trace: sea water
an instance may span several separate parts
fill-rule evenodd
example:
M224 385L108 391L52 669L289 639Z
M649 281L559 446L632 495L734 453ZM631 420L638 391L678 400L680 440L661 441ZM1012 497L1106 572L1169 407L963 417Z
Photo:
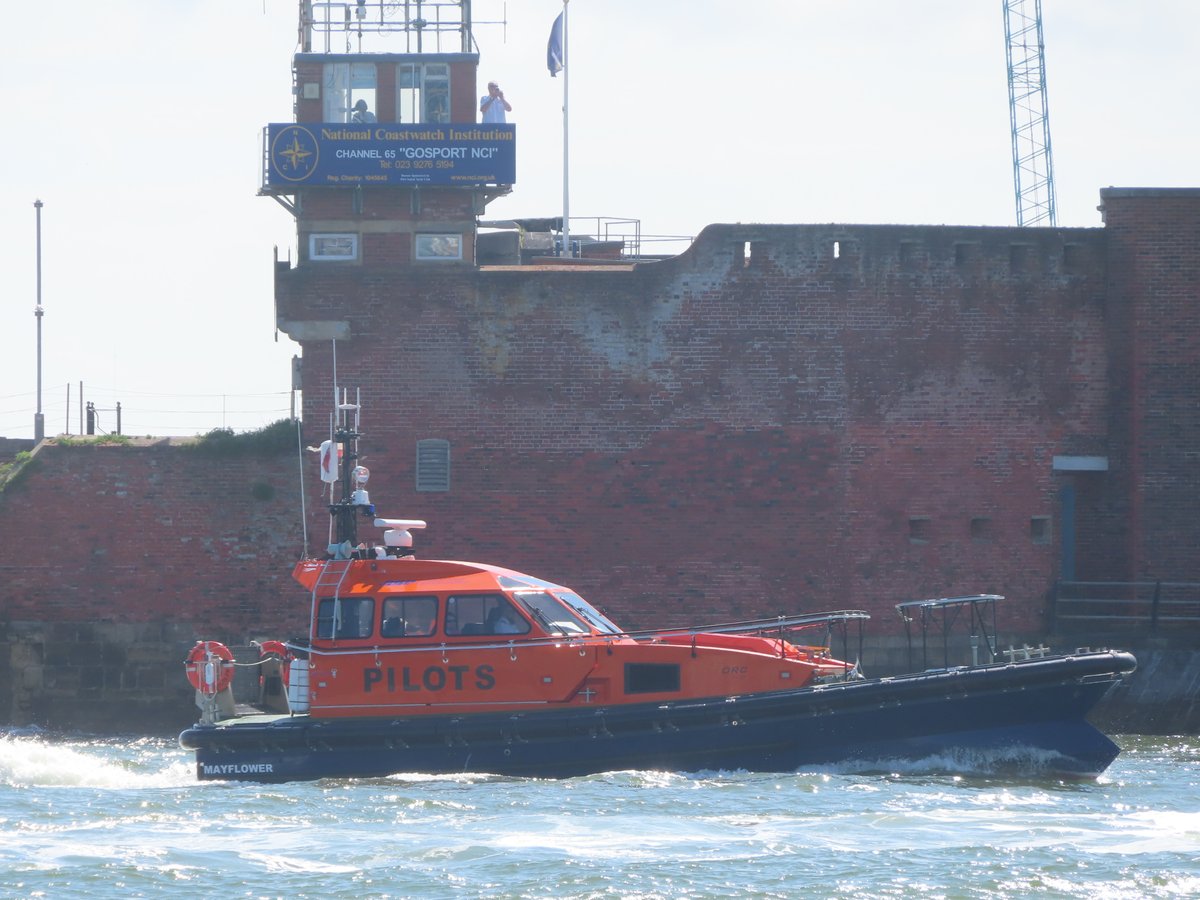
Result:
M1200 739L1119 737L1124 753L1101 779L1082 783L922 774L900 770L887 774L824 770L768 775L729 771L691 775L632 770L564 780L502 778L478 774L397 777L272 785L196 782L191 757L169 740L54 737L34 732L0 734L0 896L23 897L555 898L880 897L987 898L1030 897L1128 898L1200 896Z

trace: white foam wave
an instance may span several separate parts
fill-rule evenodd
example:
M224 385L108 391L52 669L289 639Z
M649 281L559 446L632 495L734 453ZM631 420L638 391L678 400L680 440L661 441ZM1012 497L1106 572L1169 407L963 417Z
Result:
M804 767L800 772L830 772L840 774L867 774L989 776L1018 772L1030 776L1055 772L1064 758L1061 754L1043 749L1023 746L984 749L958 748L916 759L879 758L875 759L851 760L819 767Z
M350 874L359 872L359 866L355 864L345 864L329 863L314 859L289 855L267 854L256 852L244 852L239 855L244 861L261 866L266 872L279 875L296 874Z
M150 752L130 758L114 758L111 749L98 742L80 742L46 741L39 734L8 733L0 736L0 783L14 787L52 786L108 788L165 787L195 783L195 772L185 757L173 754L165 754L157 743Z

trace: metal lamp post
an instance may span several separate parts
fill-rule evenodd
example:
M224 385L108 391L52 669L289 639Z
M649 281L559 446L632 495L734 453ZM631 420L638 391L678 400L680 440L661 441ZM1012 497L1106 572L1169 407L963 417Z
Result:
M43 202L39 199L34 202L36 213L36 264L37 270L36 281L37 299L34 313L37 325L37 404L34 422L34 435L36 443L42 441L45 435L44 418L42 406L42 320L44 312L42 305L41 252L41 213Z

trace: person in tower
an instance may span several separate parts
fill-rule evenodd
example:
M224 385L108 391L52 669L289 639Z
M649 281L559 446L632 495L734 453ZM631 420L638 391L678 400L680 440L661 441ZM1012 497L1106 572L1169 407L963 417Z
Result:
M496 82L488 82L488 94L481 98L480 109L483 123L506 123L506 113L512 111L512 107L506 100L502 91Z
M374 113L370 112L364 99L359 99L355 104L353 108L353 113L350 120L355 123L364 124L375 123L377 119Z

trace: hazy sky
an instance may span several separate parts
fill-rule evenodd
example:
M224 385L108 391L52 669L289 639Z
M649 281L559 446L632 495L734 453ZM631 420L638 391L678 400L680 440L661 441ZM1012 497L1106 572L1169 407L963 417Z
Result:
M119 400L125 434L196 434L221 426L246 431L288 414L289 360L299 347L273 331L272 249L294 257L294 221L275 201L255 196L262 177L262 126L292 120L291 58L296 46L296 0L61 0L6 5L2 74L8 89L0 201L0 437L31 437L36 403L35 198L43 200L43 401L47 434L78 430L78 384L100 410L100 427L113 430ZM572 217L636 217L645 234L692 235L714 222L1014 225L1015 218L1002 0L571 0L569 37ZM1200 68L1195 61L1200 5L1192 0L1043 0L1048 89L1060 226L1099 226L1098 193L1103 186L1200 186ZM562 202L562 83L545 69L545 46L559 0L474 0L481 86L490 78L502 83L517 123L517 180L513 194L489 206L487 218L559 215ZM364 50L403 49L371 40Z

